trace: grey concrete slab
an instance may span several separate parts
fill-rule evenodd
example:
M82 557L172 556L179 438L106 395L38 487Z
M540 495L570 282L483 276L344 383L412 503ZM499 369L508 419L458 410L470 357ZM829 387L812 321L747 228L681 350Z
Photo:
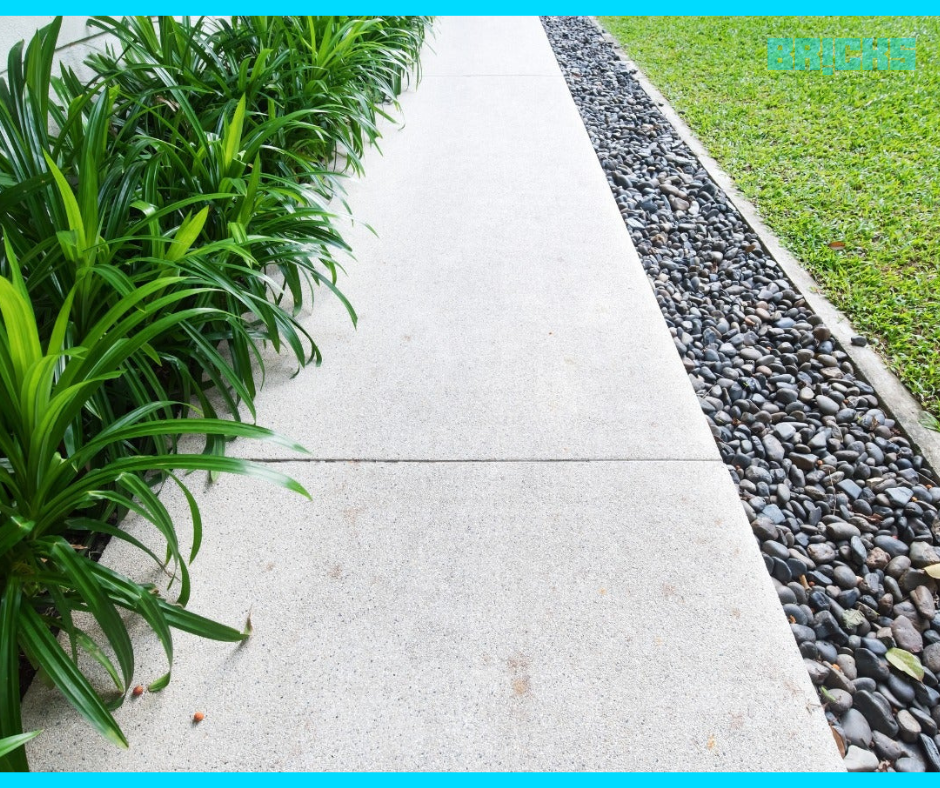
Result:
M423 74L430 77L499 76L530 75L561 76L555 57L536 17L443 16L435 19L434 32L422 61Z
M715 446L618 210L562 77L427 78L416 92L403 97L404 128L387 130L382 156L369 152L365 179L349 184L348 202L360 223L346 233L357 257L339 283L359 313L359 328L354 332L342 307L325 297L305 324L324 350L324 366L305 370L295 379L273 372L258 400L259 422L296 439L320 458L497 459L570 458L717 458ZM485 39L445 25L434 46L458 60L488 50ZM250 445L235 451L261 457L288 456L279 448ZM523 26L547 49L541 26L530 20ZM501 29L502 21L467 24L471 33L477 24ZM526 50L525 38L516 30L519 49Z
M358 463L279 464L310 489L311 503L262 483L229 477L197 495L203 506L206 542L193 568L193 609L240 626L250 611L255 634L241 647L177 636L174 679L163 692L130 699L115 713L132 744L125 752L96 737L68 706L43 686L33 686L25 700L25 724L46 731L30 748L34 768L44 770L592 769L597 770L840 769L837 754L820 708L726 472L718 462ZM139 681L151 681L166 670L160 647L135 623ZM140 578L140 558L123 543L108 547L106 562ZM173 515L182 520L188 508L177 490L163 496ZM206 715L198 726L189 720L196 710ZM145 540L147 529L130 525Z

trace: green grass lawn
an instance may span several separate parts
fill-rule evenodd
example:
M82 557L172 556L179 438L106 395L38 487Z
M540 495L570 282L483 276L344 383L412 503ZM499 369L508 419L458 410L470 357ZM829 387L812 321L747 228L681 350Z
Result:
M888 361L918 399L933 413L940 416L940 54L940 17L767 17L735 18L603 17L602 21L677 110L794 254L810 269L831 300L850 316L859 332L879 343ZM770 71L767 65L766 37L917 37L915 71L837 71L830 76L818 71ZM828 245L839 241L846 246L838 251Z

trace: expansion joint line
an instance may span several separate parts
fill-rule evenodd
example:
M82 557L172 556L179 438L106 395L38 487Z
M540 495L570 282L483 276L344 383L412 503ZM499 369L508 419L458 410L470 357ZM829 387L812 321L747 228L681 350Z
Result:
M674 457L628 458L621 457L561 458L391 458L369 457L330 457L326 458L310 457L286 458L253 458L249 457L244 460L259 463L340 463L411 464L478 464L491 463L514 464L553 463L559 464L596 463L639 463L690 462L723 464L720 458L678 458Z

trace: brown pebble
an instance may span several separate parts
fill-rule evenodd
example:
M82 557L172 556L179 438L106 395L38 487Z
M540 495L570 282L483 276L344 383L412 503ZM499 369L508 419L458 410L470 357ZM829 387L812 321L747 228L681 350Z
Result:
M891 559L889 554L881 548L876 546L869 553L866 562L867 568L874 570L883 569L889 564Z
M202 721L205 717L204 713L198 711L193 714L193 718L192 718L194 723L198 723Z

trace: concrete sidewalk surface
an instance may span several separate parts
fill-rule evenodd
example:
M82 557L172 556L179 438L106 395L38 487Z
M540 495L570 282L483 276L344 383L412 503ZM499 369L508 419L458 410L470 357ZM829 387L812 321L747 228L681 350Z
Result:
M699 408L652 293L577 112L546 42L541 40L529 60L554 69L554 76L492 77L437 76L433 57L418 91L403 100L404 129L381 142L386 155L370 157L365 178L350 184L348 200L359 222L345 233L356 255L342 284L360 318L355 333L344 309L334 299L324 299L306 324L325 354L323 367L303 369L297 378L275 375L258 400L268 427L296 439L320 458L474 459L626 458L718 459L714 441L704 420L675 417ZM279 447L245 444L234 451L264 457L291 457ZM449 49L446 22L434 44L442 60ZM486 39L461 32L478 59ZM516 57L525 40L517 30Z
M250 610L254 633L243 646L210 643L179 634L174 678L165 690L127 701L118 714L132 747L124 753L98 738L47 690L32 689L27 718L47 729L33 755L34 768L269 770L511 769L522 770L806 769L838 767L834 749L823 735L805 673L769 582L749 536L725 492L726 471L717 463L683 462L485 463L290 463L280 466L313 492L312 504L256 481L225 477L202 496L208 541L193 568L197 592L191 608L240 627ZM151 681L166 671L162 648L140 625L140 680ZM140 561L135 551L115 544L107 559L120 570L133 572ZM184 518L187 505L178 492L167 490L172 512ZM207 716L197 727L189 719L196 710Z
M841 761L747 523L538 19L439 18L420 86L402 97L403 128L391 129L348 194L353 212L379 234L357 225L347 236L357 256L343 285L361 317L354 332L337 303L321 302L307 324L324 351L324 365L289 379L273 370L258 403L258 422L298 439L314 457L299 461L257 443L236 443L233 453L272 462L307 486L313 502L258 482L226 477L210 487L192 481L204 518L205 543L193 568L193 610L240 627L250 612L255 634L239 647L177 635L174 678L164 691L128 699L116 715L132 745L124 752L99 739L60 698L37 683L26 696L25 724L46 730L29 748L34 770L512 770L841 769ZM162 651L144 626L134 623L139 681L148 683L166 671ZM103 560L142 580L139 555L113 542ZM183 496L168 487L163 498L180 523L188 518ZM142 524L129 522L135 536L150 538Z

